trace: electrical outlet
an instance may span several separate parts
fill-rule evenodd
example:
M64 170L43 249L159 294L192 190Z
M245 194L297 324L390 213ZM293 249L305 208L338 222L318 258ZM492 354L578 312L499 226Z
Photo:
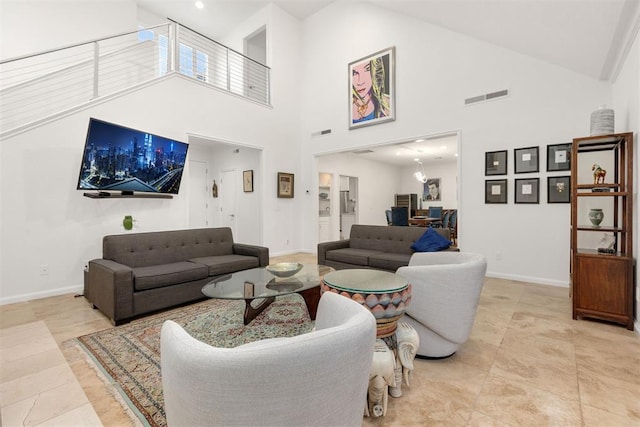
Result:
M501 252L497 252L496 255L496 261L501 261L502 259L502 254Z
M45 264L40 266L39 271L40 275L45 276L43 275L48 275L49 268L48 265Z

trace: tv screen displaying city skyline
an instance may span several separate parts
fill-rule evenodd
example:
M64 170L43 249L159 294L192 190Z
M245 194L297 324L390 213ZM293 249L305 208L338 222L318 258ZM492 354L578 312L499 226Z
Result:
M120 191L124 193L143 192L178 194L188 150L188 144L149 133L125 127L93 118L90 118L77 187L79 190Z

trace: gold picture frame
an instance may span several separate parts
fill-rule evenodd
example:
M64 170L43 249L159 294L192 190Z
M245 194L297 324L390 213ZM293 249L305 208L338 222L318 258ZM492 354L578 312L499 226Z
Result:
M248 192L253 192L254 189L253 184L253 170L246 170L244 171L243 172L243 190L245 193Z
M277 198L294 198L294 174L290 173L286 173L278 172L277 177Z

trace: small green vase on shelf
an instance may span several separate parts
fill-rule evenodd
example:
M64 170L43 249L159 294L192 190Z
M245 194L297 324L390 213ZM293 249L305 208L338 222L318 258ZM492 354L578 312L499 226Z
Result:
M590 209L588 216L588 217L590 221L594 227L599 227L604 217L604 215L602 211L602 209L597 209L593 208L595 209Z
M131 230L133 227L133 221L132 216L127 215L127 216L124 217L123 222L123 226L125 229L126 230Z

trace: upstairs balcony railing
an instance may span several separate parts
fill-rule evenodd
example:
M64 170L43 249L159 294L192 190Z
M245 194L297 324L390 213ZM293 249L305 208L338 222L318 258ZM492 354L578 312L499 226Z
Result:
M97 101L104 100L123 92L148 83L173 73L178 73L198 81L263 104L270 104L270 69L263 65L213 40L175 22L171 22L131 32L30 55L0 61L0 137L7 136Z

